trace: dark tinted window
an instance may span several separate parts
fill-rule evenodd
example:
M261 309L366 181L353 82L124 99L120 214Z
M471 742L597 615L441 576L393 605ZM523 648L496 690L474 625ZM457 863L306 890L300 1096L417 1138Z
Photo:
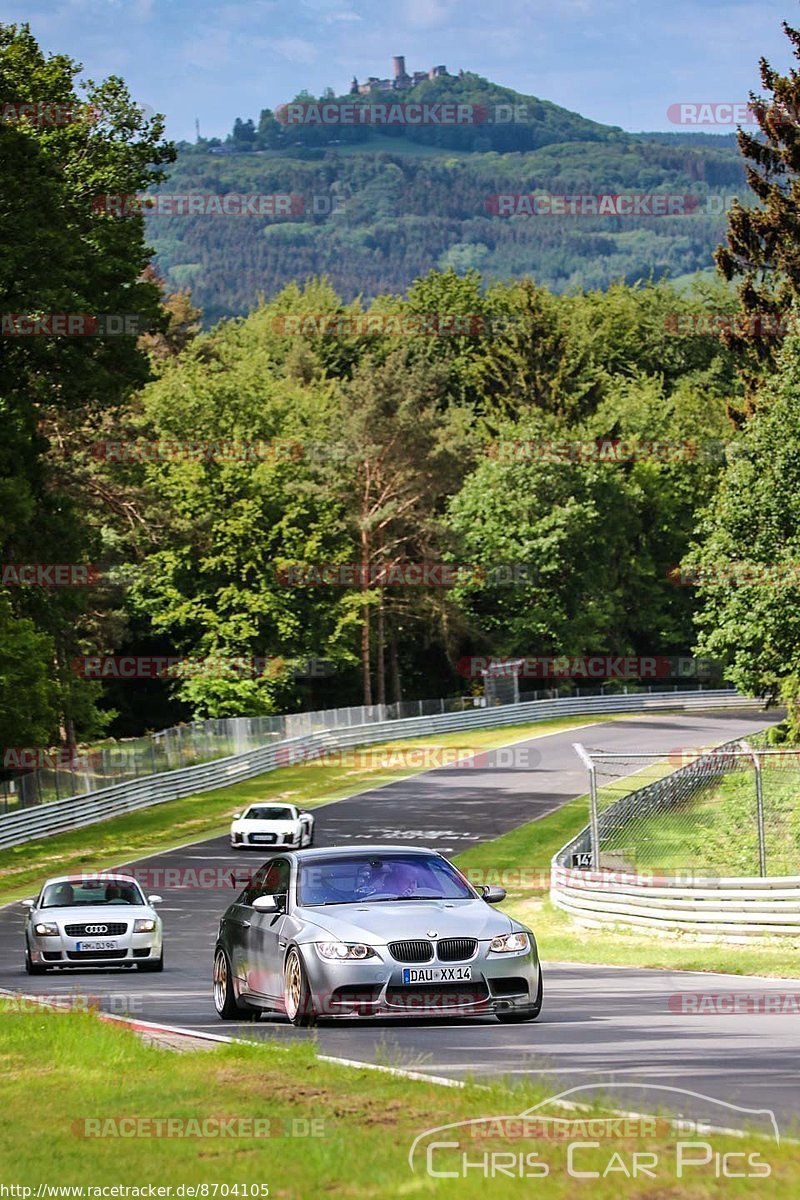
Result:
M311 905L434 898L439 899L472 899L476 894L451 864L436 855L360 855L317 858L301 864L298 879L298 903Z
M290 821L295 819L294 811L290 808L285 806L278 806L256 805L249 808L243 815L242 819L247 820L271 820Z
M94 881L82 881L53 883L46 886L42 892L41 908L69 906L143 905L145 901L137 885L133 883L101 879Z
M280 858L268 861L256 872L248 886L238 899L238 903L250 906L256 897L264 895L286 895L289 889L290 873L290 862L286 859Z

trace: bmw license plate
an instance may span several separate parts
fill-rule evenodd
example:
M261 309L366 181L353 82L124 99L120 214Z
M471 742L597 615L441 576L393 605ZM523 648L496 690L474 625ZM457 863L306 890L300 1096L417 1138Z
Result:
M472 979L472 969L470 965L465 967L415 968L403 968L403 984L425 983L458 982Z
M76 943L76 951L97 951L116 950L118 945L116 940L108 940L96 941L80 941Z

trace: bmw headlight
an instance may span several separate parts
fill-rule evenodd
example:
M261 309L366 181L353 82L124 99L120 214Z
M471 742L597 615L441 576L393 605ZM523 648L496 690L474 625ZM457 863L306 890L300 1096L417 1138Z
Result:
M133 933L146 933L153 932L156 928L156 921L153 919L135 919Z
M372 948L362 943L350 944L339 942L323 942L317 944L317 950L322 958L331 961L362 960L376 956Z
M528 935L523 932L516 932L511 934L497 935L491 942L489 948L490 952L501 953L523 952L529 949L529 942Z
M34 933L38 936L42 937L47 936L58 936L58 927L56 923L42 922L37 922L34 927Z

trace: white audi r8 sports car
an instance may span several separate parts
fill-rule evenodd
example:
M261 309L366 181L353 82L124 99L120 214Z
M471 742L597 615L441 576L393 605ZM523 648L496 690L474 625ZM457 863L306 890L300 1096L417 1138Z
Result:
M314 837L314 816L292 804L260 802L250 806L247 810L234 816L230 831L231 846L235 848L274 846L301 848L312 846Z
M94 878L83 876L63 876L50 879L43 885L39 896L22 902L29 910L25 926L25 967L28 974L38 975L54 968L105 967L129 967L136 964L141 971L163 971L162 921L153 907L162 897L154 895L145 898L136 880L127 876L104 874Z
M476 888L437 851L393 845L276 852L256 873L222 918L214 954L213 998L221 1019L253 1019L263 1010L286 1014L295 1025L313 1025L319 1017L439 1017L493 1015L502 1023L529 1021L538 1017L542 1004L542 978L533 931L491 906L506 898L501 887Z

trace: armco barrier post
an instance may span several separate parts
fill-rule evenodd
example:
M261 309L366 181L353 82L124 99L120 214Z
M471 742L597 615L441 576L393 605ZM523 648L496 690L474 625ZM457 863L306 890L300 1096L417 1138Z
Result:
M762 770L760 757L753 747L746 741L741 741L740 745L751 758L755 769L756 805L759 860L759 875L763 878L767 875L766 866L763 797L763 787Z
M600 859L599 836L597 801L596 771L595 764L583 745L579 743L573 743L573 747L576 751L586 767L589 775L590 813L590 829L592 868L596 870L600 868Z

